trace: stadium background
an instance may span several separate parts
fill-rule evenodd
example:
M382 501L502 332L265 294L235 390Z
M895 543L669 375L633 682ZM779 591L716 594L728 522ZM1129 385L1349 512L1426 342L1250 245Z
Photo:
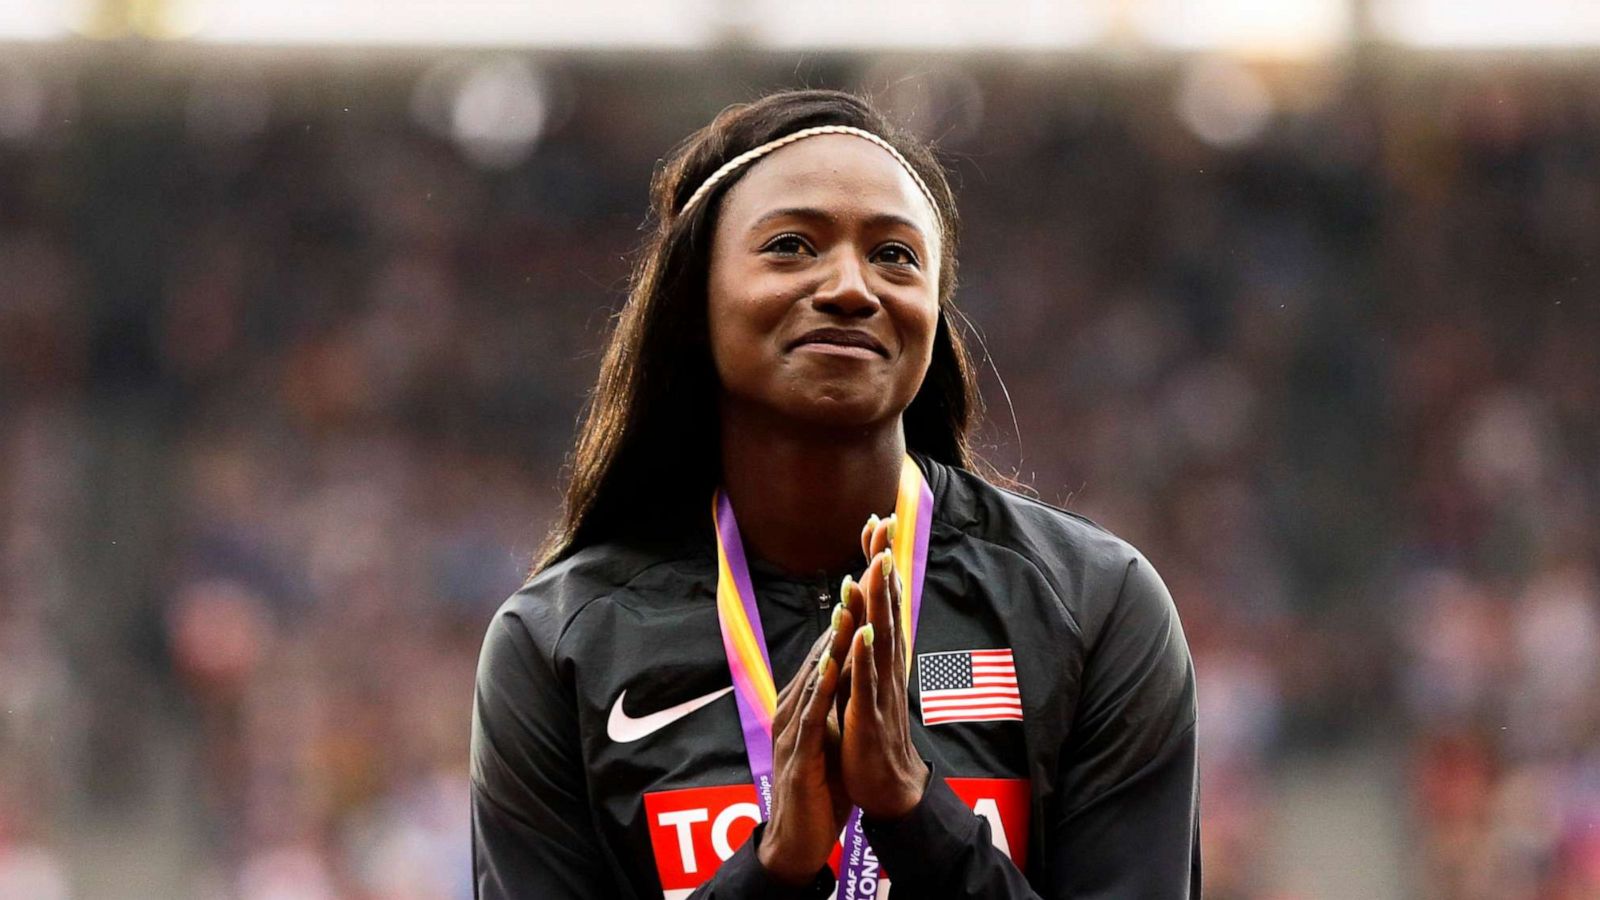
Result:
M957 176L965 228L959 300L986 342L987 455L1050 500L1093 517L1146 550L1178 598L1200 675L1207 896L1223 900L1409 897L1573 900L1600 896L1600 65L1600 16L1587 1L1102 0L1084 5L824 3L806 10L767 4L598 2L570 10L472 1L444 15L419 0L389 4L8 0L0 5L0 897L460 898L470 896L464 769L473 667L487 617L519 582L556 502L554 483L640 232L651 167L671 145L728 103L799 84L864 90L942 147Z

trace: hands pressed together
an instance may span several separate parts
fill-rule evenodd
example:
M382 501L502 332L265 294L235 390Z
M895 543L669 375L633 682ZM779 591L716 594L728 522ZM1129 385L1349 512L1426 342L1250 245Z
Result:
M907 701L906 642L900 623L901 592L890 549L895 519L870 518L862 533L862 550L869 563L860 582L846 576L830 630L814 644L800 670L779 694L773 726L774 789L771 818L757 853L763 866L778 879L798 883L809 880L826 864L852 806L859 806L865 818L888 821L908 814L921 799L929 771L911 742Z

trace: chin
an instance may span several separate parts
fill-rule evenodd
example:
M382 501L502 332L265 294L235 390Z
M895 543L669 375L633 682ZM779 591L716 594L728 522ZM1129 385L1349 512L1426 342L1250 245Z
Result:
M744 382L745 390L730 390L727 398L775 424L790 423L803 428L832 430L869 428L897 418L915 395L914 386L900 384L898 379L883 378L857 372L845 374L813 371L783 371L777 378L753 379Z
M865 391L851 391L846 393L824 392L792 397L780 406L779 411L786 418L812 426L834 429L843 428L864 428L898 415L892 405L885 405L885 396Z

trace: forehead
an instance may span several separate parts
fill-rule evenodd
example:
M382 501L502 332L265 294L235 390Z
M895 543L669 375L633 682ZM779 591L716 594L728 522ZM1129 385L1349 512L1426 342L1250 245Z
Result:
M731 224L748 221L775 207L805 206L833 211L845 216L890 213L912 219L931 240L939 234L935 212L910 174L893 156L868 140L848 135L828 134L798 140L755 162L740 181L733 186L723 201L722 218Z

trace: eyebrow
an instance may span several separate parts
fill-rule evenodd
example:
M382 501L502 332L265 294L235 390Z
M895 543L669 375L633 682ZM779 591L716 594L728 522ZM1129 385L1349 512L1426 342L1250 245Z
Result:
M785 207L771 210L763 214L752 223L751 230L756 229L776 219L789 218L809 219L834 224L838 217L829 211L813 207ZM869 226L900 225L910 228L926 240L926 235L922 228L913 219L893 213L879 212L866 217L865 224Z

